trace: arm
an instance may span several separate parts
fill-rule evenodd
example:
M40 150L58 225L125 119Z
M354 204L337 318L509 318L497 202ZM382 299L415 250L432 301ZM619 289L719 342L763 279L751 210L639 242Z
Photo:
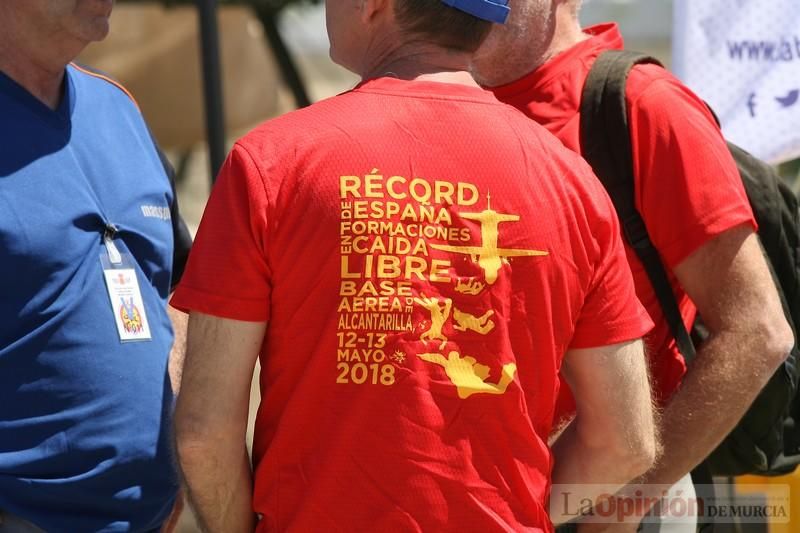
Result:
M665 486L671 486L693 469L714 450L739 421L756 396L789 352L793 344L793 335L784 317L777 293L757 239L749 227L743 226L725 232L699 249L675 269L677 277L695 303L711 334L710 338L700 349L681 386L675 393L663 414L661 428L663 451L656 465L642 477L622 491L621 496L641 491L643 498L637 498L644 514L659 499ZM582 524L579 531L620 531L635 532L638 525L637 520L621 524Z
M174 395L179 395L186 349L186 341L188 321L188 315L175 309L167 305L167 312L171 322L174 333L174 339L172 348L169 355L168 370Z
M256 518L252 508L252 473L245 443L245 438L249 407L250 385L266 327L266 322L247 322L218 318L192 311L189 320L188 346L181 393L178 399L175 415L175 434L179 461L189 497L204 531L234 533L254 531Z
M173 201L170 205L170 214L173 230L173 255L171 284L174 290L183 275L192 245L192 236L180 212L176 184L176 171L166 155L161 149L152 134L148 129L154 147L157 153L170 184L173 197Z
M551 499L551 519L557 524L574 517L561 514L566 511L560 502L579 502L585 498L595 501L604 493L612 493L629 481L647 470L655 461L656 444L653 414L647 370L641 340L602 348L571 350L566 354L561 372L574 393L577 409L576 417L556 441L553 450L555 461Z
M667 267L671 269L711 330L711 339L702 346L678 390L673 395L662 416L663 454L654 468L638 481L647 485L629 486L624 492L641 490L646 498L661 495L661 490L682 478L710 454L735 425L789 351L792 337L782 312L776 291L753 229L755 225L738 170L714 120L704 103L676 80L659 77L629 105L639 209L648 226L648 230ZM634 68L630 78L652 75L659 68L647 66ZM637 523L612 529L635 531Z
M664 453L657 465L643 478L646 483L674 484L713 451L738 422L779 365L783 362L793 346L793 334L785 319L777 292L756 236L749 227L740 227L727 231L705 245L676 267L675 274L696 306L711 334L710 338L700 349L681 386L665 409L663 421Z
M168 372L173 393L175 396L179 395L186 349L186 340L188 320L188 315L175 309L168 305L167 308L167 313L171 322L174 334L173 345L169 355L168 364ZM170 533L174 531L178 524L185 505L183 491L179 491L176 497L175 503L171 512L164 524L162 524L161 533Z

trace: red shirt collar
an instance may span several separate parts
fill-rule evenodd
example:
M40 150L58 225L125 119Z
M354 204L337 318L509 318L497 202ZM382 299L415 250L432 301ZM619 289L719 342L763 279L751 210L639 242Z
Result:
M384 76L361 81L353 90L360 92L364 92L388 94L403 96L430 97L440 97L448 99L461 99L499 104L492 91L481 87L426 80L409 80L399 79L389 76Z

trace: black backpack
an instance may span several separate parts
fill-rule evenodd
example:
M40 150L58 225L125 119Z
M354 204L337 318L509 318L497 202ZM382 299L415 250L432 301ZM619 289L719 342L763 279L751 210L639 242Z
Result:
M645 267L677 345L687 364L695 357L695 342L702 342L702 323L696 324L692 336L685 328L662 261L634 204L634 176L625 92L629 72L636 64L661 64L649 56L627 51L607 51L598 58L585 83L581 105L580 136L582 153L606 188L619 216L627 242L632 246ZM702 465L704 470L718 476L732 476L744 474L779 475L793 471L800 462L800 400L797 396L800 354L796 346L787 360L776 372L736 427ZM759 226L759 235L780 294L786 315L796 335L800 320L800 216L797 198L772 167L729 142L729 148L738 166L747 195Z

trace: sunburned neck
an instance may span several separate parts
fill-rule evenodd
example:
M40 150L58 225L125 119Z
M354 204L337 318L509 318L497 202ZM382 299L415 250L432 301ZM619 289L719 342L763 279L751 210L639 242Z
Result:
M407 46L395 50L374 61L374 66L368 68L362 78L367 79L388 76L406 80L421 80L472 86L478 85L468 71L469 63L471 57L469 53L446 50L441 48L425 46Z
M590 34L584 33L580 28L576 27L569 32L560 35L556 35L553 41L539 62L534 68L537 68L584 41L591 38Z
M488 87L497 87L511 83L525 77L562 53L591 37L582 30L579 22L563 3L553 14L549 28L546 32L535 32L526 26L526 21L517 21L508 28L500 29L498 34L490 36L490 41L494 38L494 46L484 47L477 52L474 58L474 72L481 85ZM498 54L497 49L498 43L507 52Z

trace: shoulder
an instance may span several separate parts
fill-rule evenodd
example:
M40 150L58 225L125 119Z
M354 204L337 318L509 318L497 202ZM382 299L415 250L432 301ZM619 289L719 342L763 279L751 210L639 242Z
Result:
M78 85L81 92L88 91L95 95L101 95L116 100L133 109L138 113L140 112L138 104L132 93L117 80L108 74L99 70L80 64L74 62L69 64L68 69L70 74Z
M499 122L505 124L508 129L514 132L517 142L511 145L509 138L505 139L510 150L509 157L522 150L529 155L536 154L535 158L528 158L531 164L555 176L558 183L570 184L580 188L585 187L587 176L592 181L596 180L590 166L579 153L568 148L564 142L538 122L531 119L514 107L507 105L502 105L493 110L493 124L494 128L491 132L493 136L497 134L496 130Z
M651 84L657 82L664 81L680 85L682 83L666 68L656 64L641 64L633 67L630 74L628 84L628 91L637 92L647 88Z
M237 144L257 161L293 158L299 158L310 153L328 153L341 144L352 143L353 139L362 137L365 124L370 124L370 120L364 120L365 115L373 118L377 115L358 107L366 104L364 95L353 92L347 92L321 101L304 108L292 111L261 123L238 140ZM372 122L371 127L376 127Z
M580 227L589 227L601 222L606 222L614 218L614 212L604 188L595 175L591 167L580 154L568 148L558 138L535 121L530 119L514 108L505 106L495 111L493 135L496 135L500 121L515 133L515 139L506 138L507 160L512 161L524 161L529 175L534 176L542 193L549 197L552 212L557 213L574 223L569 227L569 231L581 232ZM588 231L584 238L591 239Z
M714 123L714 119L703 100L665 68L655 65L650 64L635 66L630 74L626 90L626 95L631 111L642 112L661 115L672 120L686 120L686 116L681 113L692 112L697 112L703 115L709 122Z
M76 63L70 63L67 68L72 83L79 101L79 114L82 122L91 128L102 129L113 133L117 139L117 144L108 144L109 150L113 145L119 153L128 153L140 156L144 153L133 147L143 148L145 155L157 163L156 167L162 170L171 181L174 172L169 162L158 145L132 93L121 83L107 73Z
M727 153L727 147L718 123L708 105L697 95L667 70L655 65L644 65L635 68L630 75L626 96L628 103L628 112L633 139L634 152L643 146L674 146L679 142L702 145L707 152ZM698 151L699 146L692 150Z

